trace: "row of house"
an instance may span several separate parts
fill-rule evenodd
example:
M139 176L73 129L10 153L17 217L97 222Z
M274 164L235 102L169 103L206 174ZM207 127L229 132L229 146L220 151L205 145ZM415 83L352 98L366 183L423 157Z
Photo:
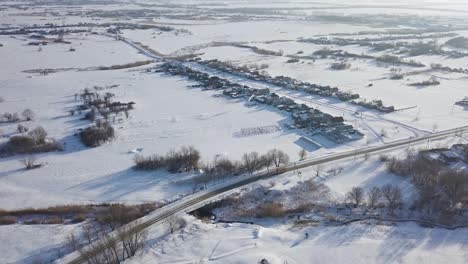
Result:
M214 59L215 60L198 61L203 65L222 71L237 75L254 80L264 82L281 87L294 90L299 90L310 94L314 94L326 97L331 97L342 101L349 102L371 109L377 110L386 113L395 111L394 106L384 106L382 101L378 100L370 102L366 102L365 100L358 100L361 95L349 92L345 92L336 87L314 84L297 80L287 76L280 76L272 77L258 70L250 69L247 67L240 67Z
M463 98L463 99L456 102L455 104L457 105L464 106L468 106L468 97L467 97Z
M269 105L283 111L289 112L294 122L294 127L307 130L313 134L319 134L338 144L362 138L363 134L356 130L353 126L345 124L343 117L337 117L324 113L317 109L312 108L304 104L300 104L289 98L271 92L268 88L258 89L228 81L228 80L202 73L177 63L166 63L161 66L162 71L174 75L183 75L200 83L198 86L205 90L215 89L218 90L223 90L223 94L228 97L233 99L242 98L248 99L249 101L261 104Z

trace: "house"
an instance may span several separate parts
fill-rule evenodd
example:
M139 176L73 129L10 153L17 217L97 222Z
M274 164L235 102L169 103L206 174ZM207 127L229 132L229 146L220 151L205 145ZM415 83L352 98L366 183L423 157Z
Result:
M439 156L438 160L443 163L446 164L447 164L460 161L461 159L459 155L452 151L448 150L449 151L442 151Z
M266 97L264 96L257 96L253 99L256 101L260 103L265 104L266 102Z
M290 105L289 105L287 109L288 112L294 112L298 110L299 109L299 105L295 103Z
M280 103L287 106L290 106L295 104L294 100L291 99L286 97L280 97Z
M281 104L277 106L276 107L280 110L285 110L289 107L286 105Z
M466 97L461 100L456 102L455 104L457 105L464 106L468 106L468 97Z
M255 95L266 95L270 94L270 90L267 88L263 88L265 89L256 89L254 92Z
M330 122L333 123L342 123L344 122L344 118L340 116L338 117L331 117Z
M280 99L280 98L277 94L273 93L269 95L270 97L269 104L274 105L272 106L277 106L277 105L281 104Z
M300 109L302 111L309 111L311 108L308 106L304 104L300 104L299 106L298 104L298 109Z
M228 88L224 90L223 93L224 95L228 95L228 96L234 91L233 88Z

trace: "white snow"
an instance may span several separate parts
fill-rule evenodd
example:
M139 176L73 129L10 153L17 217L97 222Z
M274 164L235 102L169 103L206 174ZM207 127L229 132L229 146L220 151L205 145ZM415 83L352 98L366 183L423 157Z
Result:
M415 224L400 224L396 226L356 224L339 227L327 227L323 226L300 229L287 226L273 226L263 227L254 225L238 224L206 224L191 220L185 229L151 243L142 254L131 259L126 262L134 264L139 263L150 263L156 261L160 263L256 263L263 259L267 259L271 264L298 263L397 263L464 263L468 257L465 253L467 249L467 230L448 231L441 229L431 229L419 227ZM307 231L309 238L304 238Z
M0 226L0 235L1 241L0 254L2 254L2 263L10 264L17 263L45 263L61 257L70 250L65 247L67 236L73 233L78 233L79 225L7 225L5 226Z

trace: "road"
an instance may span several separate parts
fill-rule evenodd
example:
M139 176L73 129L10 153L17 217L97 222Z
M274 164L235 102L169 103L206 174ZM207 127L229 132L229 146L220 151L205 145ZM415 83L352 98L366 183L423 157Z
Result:
M128 232L128 237L155 224L163 223L171 216L192 211L202 207L216 200L232 191L258 181L263 180L292 171L299 169L347 159L364 155L370 155L388 152L393 149L404 147L408 147L412 145L425 142L429 140L441 139L450 136L454 136L468 132L468 126L464 126L419 137L396 141L377 146L363 148L324 156L305 160L298 163L280 167L275 170L260 172L249 177L218 185L210 189L189 196L159 209L140 220L137 220L135 227ZM81 256L76 252L65 258L61 263L79 264L86 262L86 256ZM92 250L87 253L87 256L97 255L102 248L99 250ZM119 241L119 237L114 236L108 244ZM74 259L67 261L68 257Z

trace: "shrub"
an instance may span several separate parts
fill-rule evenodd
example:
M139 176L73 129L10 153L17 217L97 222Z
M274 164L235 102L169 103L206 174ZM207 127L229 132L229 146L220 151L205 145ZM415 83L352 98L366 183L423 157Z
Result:
M21 135L16 135L18 136L14 136L9 139L9 145L19 150L26 149L30 149L34 147L35 143L34 139L29 136Z
M380 156L379 154L379 159L381 162L385 162L389 161L389 157L387 155L383 154L381 154Z
M152 155L147 157L143 157L145 156L137 154L134 159L135 164L135 168L141 170L156 170L164 167L165 165L165 161L163 157L156 155Z
M27 153L39 153L57 151L63 151L64 149L63 145L58 142L52 139L49 139L49 142L47 142L44 144L34 146L29 152L24 152Z
M35 116L35 113L30 109L26 109L22 112L21 116L25 119L23 120L30 121L34 120Z
M17 128L17 132L22 133L27 132L29 129L25 126L21 124L18 124Z
M109 124L107 122L103 123L98 123L95 125L87 128L83 130L80 134L80 138L81 140L86 146L91 147L97 147L110 140L114 138L115 136L114 128Z
M0 225L5 225L16 224L18 222L18 218L14 216L0 216Z
M299 59L297 58L291 58L287 60L286 63L295 63L299 62Z
M174 173L176 172L189 171L193 170L199 167L200 154L198 150L191 146L187 147L182 147L179 151L172 150L163 157L156 155L145 157L141 155L136 155L134 159L135 164L135 168L141 170L155 170L163 168L167 169L170 172Z
M41 166L40 164L36 164L36 160L37 160L33 155L26 157L20 160L20 162L24 165L27 170L28 168L28 170L37 168Z
M434 77L431 77L429 80L420 82L412 83L408 85L411 86L421 87L425 86L435 86L440 85L440 81L436 80L438 79Z
M351 66L351 64L346 62L340 62L336 63L332 63L330 67L331 69L336 70L345 70L350 68Z
M404 74L400 73L392 73L390 77L391 80L402 80L404 78Z
M42 224L42 221L39 219L30 219L23 221L23 224L28 225L35 225Z
M189 147L183 147L178 151L170 151L166 156L165 160L166 166L169 172L191 171L197 168L200 158L200 152L191 146Z
M96 219L99 223L108 225L112 230L114 230L119 227L141 217L144 215L137 207L126 206L121 204L113 204L104 210L103 210L98 214Z
M113 70L124 69L129 68L142 66L147 65L153 62L154 61L148 60L146 61L138 61L136 62L119 65L106 66L102 66L98 67L98 70Z
M267 203L262 205L257 208L255 208L255 217L259 218L274 217L281 217L285 215L286 213L284 209L282 204L274 202L270 202L272 203Z
M237 175L241 173L242 171L242 167L240 163L238 162L233 162L230 160L226 158L223 158L216 161L216 165L215 167L218 172L218 174L223 175L227 174L230 175Z
M80 223L86 220L87 219L85 214L76 214L78 215L74 215L71 221L73 223Z
M20 120L18 113L10 113L6 112L1 116L1 120L5 122L19 122Z
M61 217L57 216L53 216L53 217L48 218L43 221L42 224L61 224L63 223L63 219Z
M36 134L37 130L34 134L34 138L30 135L20 135L14 136L10 138L7 144L4 148L0 149L0 154L12 155L13 154L31 153L35 153L55 151L62 151L63 147L60 143L56 142L52 139L47 140L42 138L41 134L42 132Z
M424 67L425 65L419 62L413 61L415 60L404 61L399 57L398 56L390 55L387 54L376 58L377 61L394 65L398 65L398 64L402 65L406 65L414 67Z
M39 145L47 143L46 142L47 133L45 129L44 128L39 126L32 130L28 133L29 137L33 139L35 145Z
M399 64L401 61L399 57L398 56L390 55L384 55L380 57L379 57L376 59L377 61L392 64Z
M96 117L96 112L93 108L92 110L86 113L85 112L84 119L85 119L89 120L93 122L95 121Z

